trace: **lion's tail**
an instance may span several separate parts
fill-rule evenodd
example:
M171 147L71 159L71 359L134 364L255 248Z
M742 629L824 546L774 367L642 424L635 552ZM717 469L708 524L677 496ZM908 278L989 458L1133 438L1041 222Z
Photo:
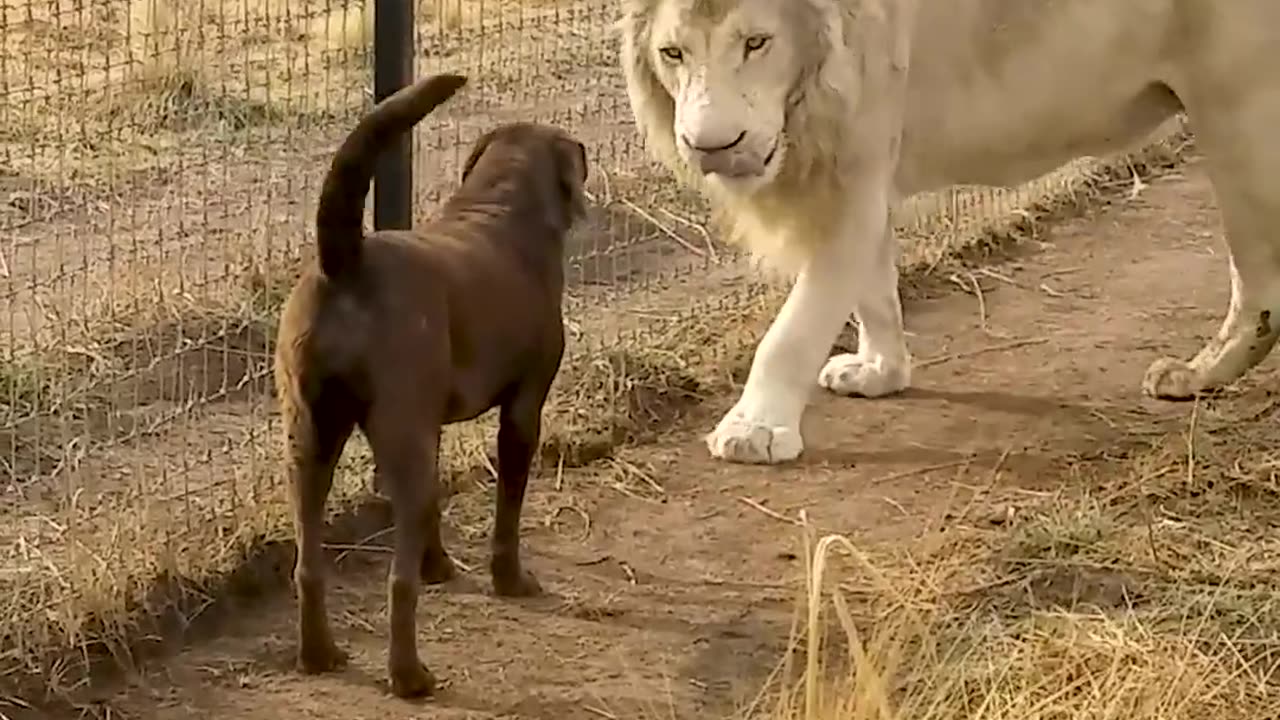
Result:
M337 279L358 266L363 242L363 218L365 197L368 193L379 153L394 138L409 130L437 107L446 101L467 82L467 77L455 74L437 74L419 80L386 97L361 119L336 151L321 189L316 217L318 251L321 270L328 278Z

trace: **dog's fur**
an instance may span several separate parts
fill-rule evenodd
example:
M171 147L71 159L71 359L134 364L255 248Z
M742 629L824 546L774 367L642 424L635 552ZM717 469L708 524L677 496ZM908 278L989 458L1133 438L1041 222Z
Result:
M351 432L358 426L372 445L379 486L389 491L395 524L394 556L389 579L390 629L388 668L392 690L400 698L431 694L435 681L417 654L415 611L421 582L443 582L456 573L440 537L437 456L442 425L471 419L499 405L498 486L490 571L497 595L524 596L541 592L536 578L522 568L519 553L519 520L530 465L540 437L541 410L563 355L562 295L564 239L572 224L583 215L587 163L584 145L560 129L532 123L507 124L490 131L477 142L466 160L460 188L427 226L411 231L362 232L363 209L378 151L454 94L467 80L460 75L443 74L422 79L385 99L361 120L335 154L316 211L319 260L295 285L282 311L274 371L284 420L297 538L298 664L306 672L323 672L343 665L346 655L335 643L327 620L322 545L325 505L337 461Z

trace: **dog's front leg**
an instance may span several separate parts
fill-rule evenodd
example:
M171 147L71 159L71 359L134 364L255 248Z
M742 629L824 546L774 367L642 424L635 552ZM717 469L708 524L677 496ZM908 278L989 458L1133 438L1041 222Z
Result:
M535 576L523 567L520 557L520 519L531 463L539 443L542 406L551 383L540 379L525 384L501 409L498 437L498 483L490 568L495 594L508 597L527 597L541 594L541 587Z
M712 456L737 463L774 464L796 459L804 449L799 424L811 392L838 333L865 292L879 292L884 285L882 256L888 217L888 177L883 168L869 169L853 184L846 213L835 223L833 236L819 245L804 265L782 309L758 346L741 399L705 438Z
M417 651L416 612L424 554L428 547L428 531L438 522L441 491L437 465L440 425L437 421L421 420L412 413L392 413L382 409L375 417L368 433L376 464L382 473L391 498L394 523L394 552L388 580L389 623L390 637L387 662L392 693L403 699L433 694L436 680L420 659Z

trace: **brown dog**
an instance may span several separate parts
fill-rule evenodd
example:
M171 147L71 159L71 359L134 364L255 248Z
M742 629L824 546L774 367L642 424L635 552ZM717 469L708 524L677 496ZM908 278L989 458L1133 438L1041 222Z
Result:
M587 164L584 145L557 128L529 123L507 124L490 131L476 143L465 163L460 188L427 226L411 231L362 232L363 209L378 151L454 94L467 80L460 75L444 74L423 79L385 99L361 120L336 153L322 189L317 212L319 262L299 279L282 310L274 372L285 425L297 536L298 662L304 672L322 672L342 666L347 656L335 643L327 620L322 544L326 501L336 463L352 431L358 426L372 445L378 485L390 492L395 528L394 553L389 581L390 633L388 668L392 690L400 698L431 694L435 682L416 649L416 604L421 582L443 582L456 572L440 538L437 457L441 428L500 406L496 516L492 540L491 577L498 596L527 596L541 592L535 577L520 566L519 521L531 460L539 442L541 410L563 355L562 295L564 239L573 222L583 214Z

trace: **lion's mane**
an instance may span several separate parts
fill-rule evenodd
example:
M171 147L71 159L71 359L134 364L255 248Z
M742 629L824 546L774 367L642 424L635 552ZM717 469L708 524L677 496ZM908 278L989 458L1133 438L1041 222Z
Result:
M854 109L861 95L867 60L881 43L875 42L885 18L880 0L786 0L791 14L787 23L801 59L801 72L789 93L785 131L786 150L779 173L771 183L746 197L725 192L686 165L677 152L674 135L675 103L651 66L650 44L655 11L664 0L623 0L621 57L631 108L648 151L683 183L704 193L711 200L717 224L725 230L727 238L779 270L794 271L811 254L814 244L826 241L834 232L859 143L853 123ZM737 0L705 0L705 16L719 16Z

